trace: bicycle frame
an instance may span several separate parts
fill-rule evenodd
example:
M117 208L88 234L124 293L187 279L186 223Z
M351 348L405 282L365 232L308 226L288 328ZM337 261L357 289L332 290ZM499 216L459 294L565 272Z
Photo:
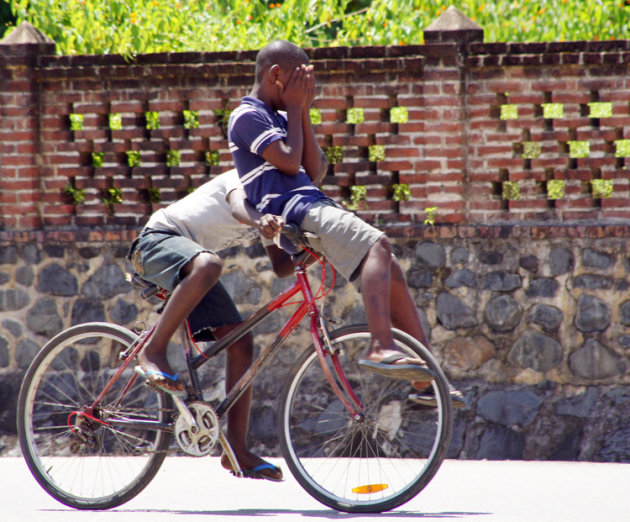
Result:
M259 355L242 377L227 394L215 411L219 419L227 412L257 377L300 323L306 315L310 315L310 333L323 371L331 387L353 417L360 417L363 406L354 392L339 363L337 355L330 347L328 332L317 306L306 273L306 266L303 260L297 262L295 270L296 282L280 295L262 307L227 335L202 352L195 355L192 346L193 342L189 330L182 334L188 370L192 383L195 400L203 400L203 390L199 382L196 370L208 360L244 336L270 315L287 304L290 299L299 294L303 297L302 301L271 343L262 349ZM134 345L125 353L121 355L123 363L90 407L84 412L89 416L93 415L102 399L143 347L145 341L151 333L152 329L143 333ZM173 429L160 423L119 418L107 420L109 424L137 425L142 428ZM121 393L122 398L138 376L134 374ZM329 367L327 356L331 359L333 370ZM321 336L327 344L322 343Z
M354 393L337 359L337 355L327 348L321 341L319 332L322 332L324 339L328 339L328 332L315 303L315 299L306 275L306 269L304 263L298 263L295 270L297 281L287 290L257 311L232 332L201 354L191 358L192 351L189 346L187 356L191 378L197 382L195 370L208 359L221 351L245 335L271 314L281 308L292 298L301 293L304 299L298 308L286 322L272 342L261 350L259 357L255 360L248 370L227 394L216 410L219 418L228 411L259 374L308 313L310 317L310 333L323 370L329 383L342 402L354 417L358 414L357 409L362 409L362 405ZM337 383L325 360L327 355L331 357L341 388ZM195 382L196 391L201 395L202 391L199 384Z

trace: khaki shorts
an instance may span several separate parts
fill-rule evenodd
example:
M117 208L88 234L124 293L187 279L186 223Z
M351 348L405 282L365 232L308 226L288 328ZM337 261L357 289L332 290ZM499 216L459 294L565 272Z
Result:
M354 214L330 203L324 201L314 203L307 212L300 226L303 231L315 234L317 238L309 238L309 243L312 248L324 254L336 270L348 281L353 281L358 277L360 268L363 260L371 246L382 237L384 233L368 224Z

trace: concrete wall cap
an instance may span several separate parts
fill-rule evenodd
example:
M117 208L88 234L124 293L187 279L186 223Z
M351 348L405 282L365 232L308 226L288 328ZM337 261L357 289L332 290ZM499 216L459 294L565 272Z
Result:
M13 31L7 36L0 41L0 45L32 44L56 44L53 40L38 29L28 22L23 22Z
M430 24L424 31L425 40L427 43L443 41L463 41L467 42L476 41L483 41L483 28L470 19L454 6L450 6L446 11Z

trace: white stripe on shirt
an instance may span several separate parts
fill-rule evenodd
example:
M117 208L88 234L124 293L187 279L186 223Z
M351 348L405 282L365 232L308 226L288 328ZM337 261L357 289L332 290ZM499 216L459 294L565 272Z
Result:
M253 153L261 156L258 150L262 143L270 137L278 135L282 136L281 129L275 127L265 132L260 135L251 143L250 150Z
M264 162L259 166L243 175L240 179L243 186L247 185L256 179L267 171L274 168L269 162Z
M270 202L272 200L276 198L277 197L281 196L281 194L268 194L263 197L263 198L256 207L256 208L259 212L263 212Z

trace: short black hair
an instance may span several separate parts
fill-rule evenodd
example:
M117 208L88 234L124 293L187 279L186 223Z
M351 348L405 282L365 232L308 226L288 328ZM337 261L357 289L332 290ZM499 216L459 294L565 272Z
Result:
M261 75L270 67L277 64L284 69L295 67L304 64L309 64L309 59L303 49L289 41L283 40L274 40L258 52L256 59L256 78L260 79Z

